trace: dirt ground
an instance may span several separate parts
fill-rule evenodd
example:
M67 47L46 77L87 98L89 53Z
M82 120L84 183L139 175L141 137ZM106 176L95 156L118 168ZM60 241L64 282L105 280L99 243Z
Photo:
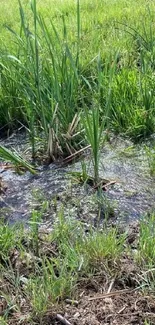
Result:
M155 298L151 296L144 295L137 291L126 290L117 290L113 289L112 292L100 294L89 291L91 292L88 296L84 289L79 298L79 300L74 302L68 303L63 303L63 306L59 307L60 310L50 311L40 320L36 320L28 322L23 320L19 324L18 314L14 315L9 321L8 325L17 325L15 324L29 325L33 324L40 325L38 324L47 325L63 325L61 324L70 325L138 325L142 325L147 324L151 325L155 324Z
M43 323L41 324L48 325L56 324L59 325L63 324L70 325L133 325L155 324L155 298L152 296L143 295L143 294L137 291L127 290L117 290L113 289L110 293L106 293L100 294L94 292L90 290L90 294L88 296L85 291L81 292L81 296L79 296L79 300L75 302L76 306L67 303L62 307L59 313L54 314L49 312L43 319ZM63 318L59 322L59 316L60 314ZM144 323L147 321L149 323Z
M82 277L74 289L73 297L68 297L56 304L51 306L49 310L41 317L33 316L31 314L31 320L28 320L31 310L31 306L27 300L19 296L20 304L21 308L20 313L16 310L12 310L8 321L8 325L78 325L155 325L155 296L153 291L147 286L143 287L145 274L145 270L142 270L140 266L136 264L131 255L124 254L124 255L119 261L119 263L112 262L108 265L102 264L98 272L93 277L88 275ZM139 228L138 223L133 223L128 229L128 235L126 241L126 245L130 246L132 249L136 249L139 233ZM5 309L5 300L1 299L0 304L1 309ZM6 283L2 284L11 289L10 283L6 279Z
M116 266L118 269L118 274L116 278L110 280L108 275L106 279L106 273L98 274L92 278L87 277L80 280L76 292L74 294L75 300L67 299L61 302L57 305L53 305L49 311L44 315L42 319L35 317L33 321L24 320L19 322L18 313L13 313L8 325L33 325L31 324L40 325L101 325L155 325L155 296L150 292L140 290L140 278L143 276L139 268L133 264L133 261L125 257L120 263L120 271L118 265ZM23 309L23 316L29 313L28 306L25 305Z
M124 293L120 291L116 291L115 295L110 294L110 293L102 297L102 294L99 299L97 294L96 294L90 298L90 296L84 296L79 304L78 308L73 308L71 309L66 307L66 317L72 324L77 325L83 324L81 325L97 325L101 324L108 325L108 324L115 325L144 324L146 318L152 321L152 324L155 324L155 301L154 297L143 296L139 293L135 292L128 292Z

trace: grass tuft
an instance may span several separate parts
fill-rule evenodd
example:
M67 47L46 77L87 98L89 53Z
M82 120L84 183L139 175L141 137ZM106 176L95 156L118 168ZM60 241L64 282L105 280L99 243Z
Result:
M153 213L148 215L147 220L146 219L140 222L140 230L139 249L139 254L140 261L146 265L146 267L154 267L155 257L155 214Z

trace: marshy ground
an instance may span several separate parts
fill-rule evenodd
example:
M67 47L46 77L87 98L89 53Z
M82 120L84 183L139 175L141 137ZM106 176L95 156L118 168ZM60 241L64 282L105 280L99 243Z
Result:
M5 190L1 195L1 217L11 225L6 225L2 222L0 227L1 237L1 279L1 307L0 312L2 324L14 325L19 324L27 325L32 324L93 324L120 324L154 324L155 301L154 294L154 192L154 177L150 175L150 165L145 145L134 145L131 141L111 136L101 151L100 175L110 181L115 180L116 184L110 184L105 191L97 192L93 187L79 182L78 174L82 169L82 161L77 162L69 166L58 166L53 164L45 167L39 167L38 175L32 175L28 172L22 175L18 175L13 168L6 168L2 163L1 168ZM16 135L10 139L6 140L5 146L16 148L25 152L27 145L20 135ZM87 166L90 174L92 170L91 155L89 151L83 160Z
M106 143L101 147L99 172L101 177L109 180L106 190L99 193L92 187L86 184L82 184L79 179L78 173L82 172L82 164L85 164L89 175L92 175L93 169L91 158L91 152L87 151L86 157L80 159L79 162L73 163L69 166L62 166L58 164L52 164L48 166L40 166L36 175L31 175L28 171L22 175L16 174L14 168L2 164L1 169L5 190L1 197L1 205L0 214L9 222L21 221L27 223L33 210L41 210L44 214L44 220L51 224L55 218L56 211L63 204L67 216L79 219L92 224L98 217L99 209L101 213L100 217L102 220L110 218L111 221L127 222L131 222L140 218L154 210L155 194L155 190L154 177L151 173L150 159L147 150L153 148L154 140L149 140L149 147L144 144L134 145L131 141L111 135ZM16 136L10 138L12 139L1 142L2 144L17 149L24 157L24 152L29 152L28 148L29 143L22 142L22 135Z
M155 184L154 180L155 174L155 44L154 31L155 27L154 2L142 0L107 0L85 0L81 1L65 0L24 1L2 0L0 4L0 138L0 175L0 325L49 325L53 324L80 325L135 325L155 325ZM64 164L65 159L76 156L79 151L84 153L84 158L70 164ZM35 163L32 167L29 162Z

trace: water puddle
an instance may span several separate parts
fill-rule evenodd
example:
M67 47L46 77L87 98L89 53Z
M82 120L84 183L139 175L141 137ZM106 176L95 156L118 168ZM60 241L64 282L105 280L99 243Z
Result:
M119 138L111 138L110 142L106 143L101 151L100 172L100 176L116 183L108 187L107 191L98 194L91 186L78 184L67 172L70 171L81 171L81 161L67 167L59 167L53 164L45 168L41 167L37 175L31 175L28 171L23 175L16 174L13 170L9 169L5 171L1 174L1 168L0 173L7 188L6 192L0 196L0 217L11 223L18 221L25 223L29 220L35 210L40 211L40 215L44 215L44 223L51 224L55 218L59 210L63 207L64 212L67 217L77 218L89 223L99 218L103 219L109 217L113 220L118 220L127 222L137 219L154 210L155 206L155 178L150 176L150 167L144 145L134 146L130 141ZM19 143L17 138L1 142L0 144L11 146L16 148L20 153L24 152L25 146L29 146L23 137L22 142L19 136ZM90 154L84 160L89 172L92 176L93 170Z

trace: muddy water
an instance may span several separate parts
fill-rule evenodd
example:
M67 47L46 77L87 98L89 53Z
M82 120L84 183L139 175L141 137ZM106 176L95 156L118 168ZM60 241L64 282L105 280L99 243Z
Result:
M39 211L41 216L43 215L42 223L52 224L59 212L63 206L64 214L69 218L77 218L89 223L95 223L95 220L109 218L112 220L118 220L124 222L130 221L141 218L147 213L155 210L155 178L150 176L150 169L147 156L144 145L139 146L135 146L129 141L113 137L104 146L101 150L100 171L100 176L110 181L115 181L115 184L107 186L107 191L100 193L95 192L93 188L87 185L78 184L76 180L68 174L68 171L81 171L81 162L78 162L68 167L59 167L53 164L45 168L40 167L37 175L33 176L28 172L23 175L16 174L13 170L9 169L0 174L3 178L3 180L7 187L6 193L0 195L0 218L3 218L10 223L17 221L21 221L25 224L34 215L34 211ZM25 147L29 148L29 143L25 144L25 139L16 137L1 143L10 147L14 147L21 153L25 152ZM89 174L93 174L93 168L90 154L84 159Z
M152 211L155 207L155 178L150 176L150 168L147 154L146 154L144 145L135 147L129 142L123 142L122 139L119 139L115 141L114 140L111 146L107 146L107 150L103 151L102 155L102 159L104 167L104 173L101 169L101 174L107 178L116 180L116 183L114 187L109 189L107 193L107 197L113 201L116 201L119 217L124 216L130 219L138 218L144 215L148 211Z

